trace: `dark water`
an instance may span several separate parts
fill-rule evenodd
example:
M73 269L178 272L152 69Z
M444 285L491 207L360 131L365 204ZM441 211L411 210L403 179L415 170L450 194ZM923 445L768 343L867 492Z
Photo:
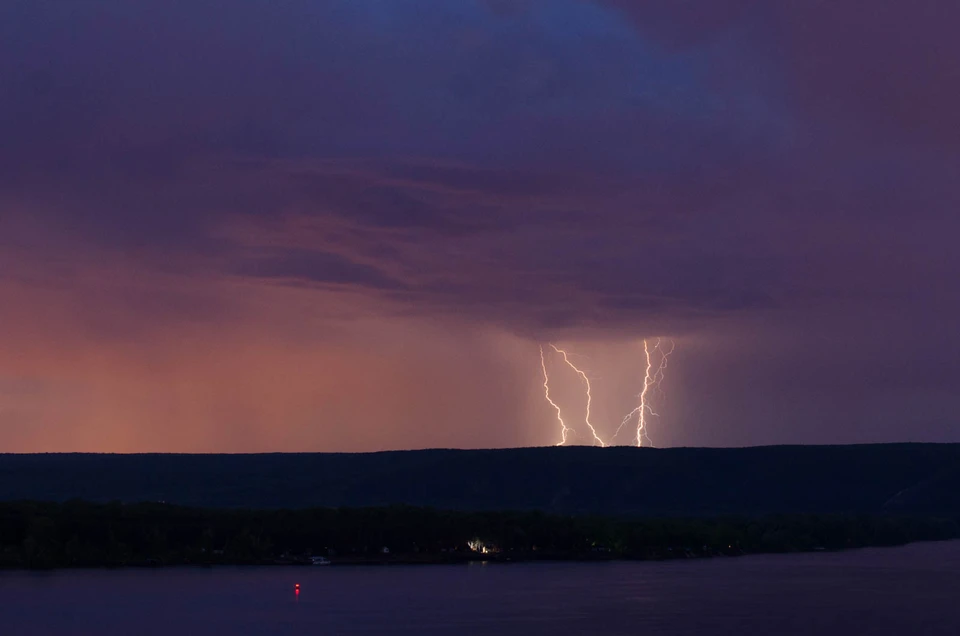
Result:
M136 635L251 634L495 634L499 635L714 634L814 634L818 636L871 634L960 635L960 541L837 553L750 557L658 563L467 565L462 566L245 568L0 573L0 633L18 636L60 634ZM293 594L296 582L302 586L299 598Z

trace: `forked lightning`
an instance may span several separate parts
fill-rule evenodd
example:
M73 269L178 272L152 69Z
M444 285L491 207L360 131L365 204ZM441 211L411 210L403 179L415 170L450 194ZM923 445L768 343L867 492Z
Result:
M561 427L561 441L555 444L559 446L567 444L568 434L574 430L567 426L562 418L560 407L551 399L549 391L549 379L542 345L540 345L540 357L544 380L543 385L546 399L556 411L557 417Z
M669 350L664 348L662 339L658 338L651 350L647 339L642 340L645 359L645 369L642 388L638 395L639 405L625 416L611 439L615 439L625 425L636 417L636 446L652 445L647 431L648 417L659 417L658 413L651 406L651 389L662 394L661 385L664 379L669 359L676 346L671 340ZM566 351L550 344L551 348L563 357L564 362L579 375L585 386L586 396L586 407L585 422L591 433L595 442L604 448L608 445L599 435L590 420L590 411L592 400L591 386L588 375L571 362ZM564 423L560 408L549 395L549 378L542 344L540 350L541 365L544 379L545 398L556 411L561 427L561 440L557 445L564 445L568 442L569 434L574 431ZM659 358L655 370L654 361Z

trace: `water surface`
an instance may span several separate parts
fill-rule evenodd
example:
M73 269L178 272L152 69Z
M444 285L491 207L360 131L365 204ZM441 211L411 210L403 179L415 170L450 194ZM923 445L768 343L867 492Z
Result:
M46 572L0 572L0 625L3 633L20 636L67 634L127 635L260 634L369 634L548 635L815 634L819 636L866 634L960 635L960 542L915 544L908 547L794 555L774 555L666 562L552 563L497 565L254 568L90 570ZM294 594L294 583L301 583L300 596Z

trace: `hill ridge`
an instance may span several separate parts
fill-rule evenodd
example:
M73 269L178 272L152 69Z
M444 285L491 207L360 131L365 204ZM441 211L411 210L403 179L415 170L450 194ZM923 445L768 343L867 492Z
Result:
M506 509L646 516L790 513L960 513L960 444L894 443L820 446L784 445L731 448L535 447L500 449L439 449L382 451L367 453L259 453L243 454L181 453L105 454L90 453L0 454L0 500L155 501L209 507L295 508L405 504L462 510Z

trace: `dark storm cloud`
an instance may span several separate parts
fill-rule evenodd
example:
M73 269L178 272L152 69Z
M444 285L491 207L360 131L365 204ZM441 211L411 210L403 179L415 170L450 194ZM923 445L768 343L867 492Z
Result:
M325 228L347 224L354 230L335 237L340 259L361 256L357 271L405 272L444 304L471 303L471 282L485 298L496 285L508 300L541 284L597 296L616 324L618 308L642 307L657 296L706 310L769 305L771 299L817 283L809 274L858 268L830 247L856 239L857 223L870 218L872 232L896 237L907 207L917 223L935 225L957 197L942 145L950 143L960 90L950 64L949 7L884 3L868 13L844 1L817 10L801 2L768 7L741 0L712 3L524 2L520 3L352 2L128 3L106 0L90 3L12 2L3 8L2 128L8 197L44 203L54 219L91 240L150 249L204 251L233 262L241 252L217 237L237 219L252 218L281 234L291 217L315 222L319 271L329 250ZM296 244L287 267L274 260L270 270L314 278L304 244ZM887 142L912 140L911 153L893 152ZM517 273L512 283L498 268Z
M339 256L315 251L295 250L283 250L272 254L245 259L239 269L238 274L255 278L273 278L336 285L352 285L376 289L394 289L402 286L384 275L377 269L350 261Z
M936 0L909 2L890 0L865 5L858 1L765 3L755 0L720 0L711 3L691 2L660 3L644 1L596 0L622 12L641 33L668 46L688 49L709 42L737 39L737 75L760 74L766 69L778 73L767 89L787 108L822 125L835 135L859 135L861 144L879 138L894 142L957 146L956 114L960 108L960 72L953 62L960 51L952 26L960 17L960 5Z

